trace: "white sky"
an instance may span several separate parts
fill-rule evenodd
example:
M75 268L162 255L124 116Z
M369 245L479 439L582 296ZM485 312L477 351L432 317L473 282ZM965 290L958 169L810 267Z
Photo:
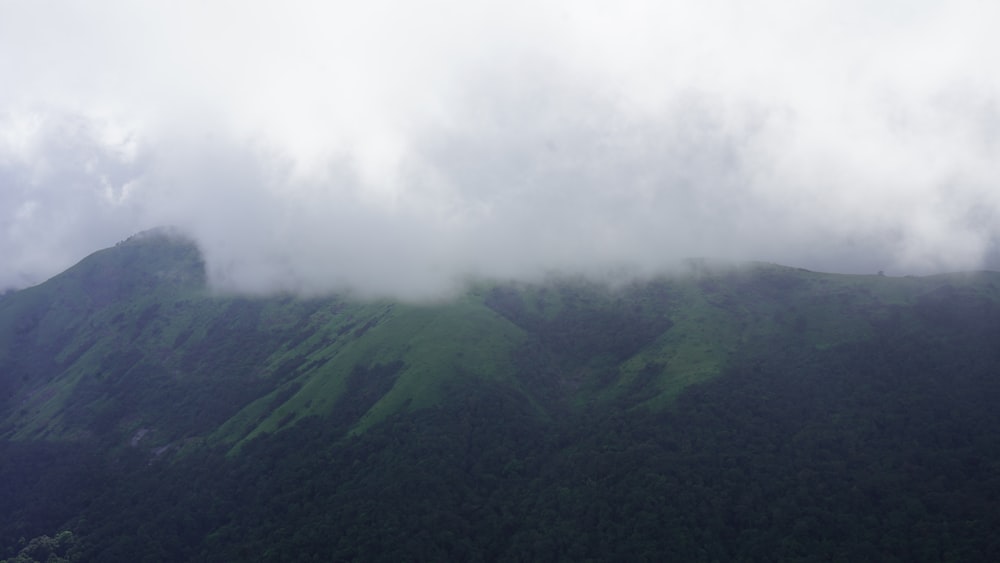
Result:
M432 296L469 275L527 277L554 270L595 273L611 270L658 271L690 256L772 261L827 271L912 273L999 266L1000 204L1000 4L982 1L565 1L168 2L0 0L0 288L38 283L93 251L147 228L176 224L199 239L215 284L241 290L357 291L408 297Z

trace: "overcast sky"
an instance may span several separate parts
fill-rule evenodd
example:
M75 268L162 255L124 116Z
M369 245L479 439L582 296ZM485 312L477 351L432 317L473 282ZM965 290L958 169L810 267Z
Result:
M245 291L350 289L408 297L431 296L470 276L531 277L543 272L659 271L688 256L770 261L824 271L903 274L997 266L1000 215L1000 3L989 1L584 1L214 1L0 0L0 288L39 283L90 253L144 229L170 224L192 233L203 248L214 284Z

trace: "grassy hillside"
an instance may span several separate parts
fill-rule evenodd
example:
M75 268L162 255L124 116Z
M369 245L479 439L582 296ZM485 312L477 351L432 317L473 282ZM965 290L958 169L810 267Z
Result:
M1000 458L1000 274L985 272L913 278L825 274L767 264L727 266L693 262L687 272L610 287L577 278L554 278L538 284L479 282L450 302L421 305L330 296L310 299L221 295L209 290L197 246L175 232L160 230L142 234L95 254L46 283L0 298L0 507L0 558L37 553L41 545L57 545L61 557L100 561L495 560L995 560Z
M98 441L162 452L199 440L236 445L261 434L276 432L310 416L338 415L345 433L357 434L397 412L431 407L442 402L444 388L471 378L491 381L519 395L543 419L597 407L667 409L685 387L717 376L749 352L770 346L820 350L851 342L870 340L882 322L901 316L914 317L945 297L971 309L1000 299L997 274L988 273L912 278L823 274L765 264L711 268L701 264L686 273L609 288L579 279L556 279L544 284L480 284L453 302L429 305L354 301L336 297L302 300L287 296L251 298L213 294L205 285L204 268L195 245L174 232L153 230L96 253L47 283L9 295L0 302L0 382L3 391L0 436L15 440Z

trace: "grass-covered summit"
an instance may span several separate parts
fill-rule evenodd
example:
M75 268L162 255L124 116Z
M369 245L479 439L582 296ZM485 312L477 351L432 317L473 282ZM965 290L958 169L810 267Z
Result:
M1000 274L989 272L901 278L818 273L770 264L716 265L694 260L684 272L611 286L569 276L536 283L479 281L450 301L424 304L331 297L221 295L208 286L198 246L174 230L144 232L92 256L43 284L0 298L0 484L0 559L56 537L79 542L79 557L108 561L161 560L549 560L988 559L1000 553L991 536L999 487L1000 437Z
M88 257L56 278L0 300L0 384L4 397L0 435L13 440L89 440L154 448L177 447L193 439L238 444L263 432L275 432L311 415L335 415L348 433L360 432L395 412L432 407L444 399L448 385L483 379L512 390L543 418L582 408L663 409L687 386L710 378L768 346L818 349L869 339L888 320L924 314L940 301L972 311L1000 300L1000 275L985 273L915 278L823 274L768 264L710 267L698 261L685 273L609 287L576 278L555 278L545 283L479 283L451 302L424 305L340 298L248 297L216 294L206 286L204 266L195 243L172 230L156 230L140 234Z

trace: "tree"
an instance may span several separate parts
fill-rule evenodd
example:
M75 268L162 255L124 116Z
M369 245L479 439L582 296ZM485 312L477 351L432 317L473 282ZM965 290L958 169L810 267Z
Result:
M53 538L45 535L34 538L13 558L5 560L0 563L71 563L80 560L76 548L78 542L71 531L61 531Z

